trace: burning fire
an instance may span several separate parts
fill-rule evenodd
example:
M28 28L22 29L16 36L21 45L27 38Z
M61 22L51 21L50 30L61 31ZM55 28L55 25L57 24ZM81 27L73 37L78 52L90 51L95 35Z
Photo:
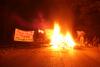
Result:
M67 43L68 47L72 47L72 49L75 45L75 43L70 33L68 31L66 35L65 42Z
M58 48L62 43L63 41L63 37L60 33L60 28L58 24L56 22L54 25L54 29L53 34L51 38L51 43L54 48Z
M70 33L71 32L67 32L66 36L62 35L60 32L60 27L58 23L55 23L54 26L53 34L51 38L51 44L53 48L57 48L62 47L64 48L69 47L73 48L75 45L75 43Z

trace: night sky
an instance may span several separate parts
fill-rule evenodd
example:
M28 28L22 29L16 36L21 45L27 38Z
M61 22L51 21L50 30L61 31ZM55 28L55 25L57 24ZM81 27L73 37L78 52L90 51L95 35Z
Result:
M41 21L40 19L42 18L43 19L48 23L52 25L53 23L53 21L59 21L61 25L61 27L64 31L65 30L67 26L68 27L72 28L74 31L78 30L82 30L86 32L90 36L97 35L99 38L100 34L99 30L100 26L100 19L99 21L100 15L100 1L98 0L2 0L0 3L0 13L1 17L0 28L0 38L1 36L2 40L6 40L6 39L10 40L12 35L13 33L14 35L14 31L16 27L18 27L22 29L27 30L32 29L31 27L33 26L29 26L26 24L36 23L36 20L40 20ZM19 23L19 19L21 19L24 24L23 25L22 27L20 24L17 23Z

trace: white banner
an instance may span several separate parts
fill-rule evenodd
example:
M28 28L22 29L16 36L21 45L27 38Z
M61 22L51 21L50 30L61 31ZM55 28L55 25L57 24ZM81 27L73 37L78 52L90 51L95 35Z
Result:
M29 42L33 42L33 39L34 31L24 31L19 29L15 29L15 32L14 41L20 41Z

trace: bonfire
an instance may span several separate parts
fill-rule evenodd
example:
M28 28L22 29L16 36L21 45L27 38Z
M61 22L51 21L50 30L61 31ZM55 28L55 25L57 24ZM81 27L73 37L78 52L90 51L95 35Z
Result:
M51 39L50 37L51 42L50 43L53 48L74 48L75 44L75 42L70 32L68 31L66 31L66 35L64 35L61 33L59 24L56 22L54 24L54 29L52 31L52 35L50 35Z

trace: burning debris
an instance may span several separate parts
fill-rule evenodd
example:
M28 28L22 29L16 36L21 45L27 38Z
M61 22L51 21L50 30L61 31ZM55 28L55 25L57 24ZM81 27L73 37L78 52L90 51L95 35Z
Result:
M58 47L62 48L60 47L65 48L69 47L72 48L75 46L75 42L70 32L68 30L66 34L67 35L63 35L60 31L60 27L58 23L56 22L55 21L54 27L53 34L52 32L51 39L51 43L50 44L55 48L60 48Z
M54 24L54 29L52 30L48 30L50 31L46 33L48 38L50 39L50 43L53 48L77 48L90 46L88 47L92 46L97 45L99 44L97 42L100 40L96 38L98 37L96 37L92 38L92 40L90 43L87 36L87 33L84 31L80 30L76 31L77 37L74 39L70 31L67 30L66 35L62 34L59 24L56 22Z

